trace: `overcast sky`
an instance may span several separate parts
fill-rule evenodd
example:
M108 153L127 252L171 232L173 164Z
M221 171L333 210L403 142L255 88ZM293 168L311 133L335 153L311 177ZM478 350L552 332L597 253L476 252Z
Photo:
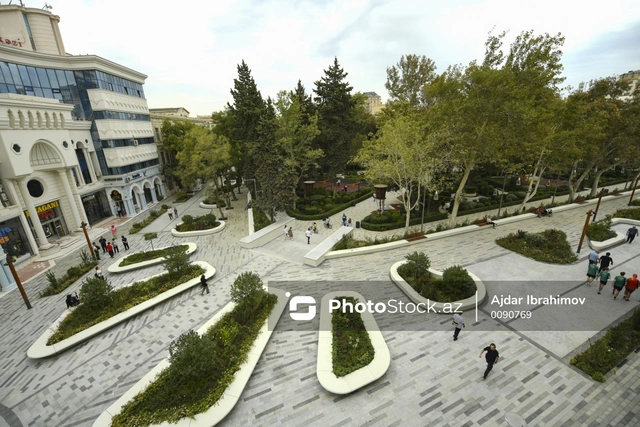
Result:
M397 63L403 53L424 55L434 60L440 73L453 64L465 64L483 57L485 39L494 26L494 32L509 31L509 41L522 31L532 29L537 34L561 32L566 38L563 57L565 84L576 86L582 81L619 74L640 68L640 0L622 0L595 1L553 0L524 1L512 0L455 0L450 2L429 0L197 0L168 2L163 0L46 0L53 6L52 13L61 16L60 26L67 52L73 54L95 54L146 74L145 94L150 108L184 107L194 116L221 110L232 99L229 91L237 74L237 64L245 59L263 97L275 96L279 90L291 90L300 78L309 93L335 56L348 74L347 79L357 92L375 91L386 101L386 68ZM24 0L27 7L41 7L39 3Z

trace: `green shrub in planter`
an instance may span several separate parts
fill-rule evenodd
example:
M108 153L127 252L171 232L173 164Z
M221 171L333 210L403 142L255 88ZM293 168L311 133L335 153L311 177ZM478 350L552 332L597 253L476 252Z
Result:
M640 209L634 208L630 209L625 209L617 210L613 215L613 217L627 218L629 219L640 220Z
M103 279L93 278L89 278L82 286L80 290L80 300L85 307L98 311L102 309L110 304L112 296L113 287L107 283L107 281Z
M194 221L194 220L193 216L189 215L183 215L182 217L182 221L185 225L189 225L193 223Z
M611 229L611 216L608 214L604 220L596 223L592 223L588 226L586 234L588 238L592 241L602 242L609 239L616 237L617 233Z
M505 196L505 200L508 202L517 201L518 199L518 198L515 194L511 193L510 193Z
M640 199L635 199L631 201L630 205L633 206L640 206Z
M464 193L467 194L476 194L478 190L478 187L474 186L465 186L464 189Z
M442 279L445 285L457 288L461 296L465 296L462 299L472 296L476 290L476 286L474 281L465 269L457 265L455 265L444 270Z
M167 210L171 207L165 204L162 204L161 207L165 212Z

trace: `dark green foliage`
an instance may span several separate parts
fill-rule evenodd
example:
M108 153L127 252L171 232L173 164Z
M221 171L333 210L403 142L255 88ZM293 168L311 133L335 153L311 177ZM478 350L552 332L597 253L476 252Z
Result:
M640 220L640 209L635 208L631 208L629 209L625 209L617 210L613 215L613 217L625 218L637 220Z
M371 197L374 188L365 188L361 189L359 194L355 193L336 193L336 199L332 199L325 189L320 188L313 191L317 193L310 197L319 197L318 201L313 201L309 204L302 204L297 211L286 209L287 214L292 217L301 220L309 221L314 220L319 220L325 217L329 217L341 212L350 207L354 203L358 203ZM324 210L327 200L333 201L338 199L346 201L339 204L335 204L328 210ZM324 193L320 191L324 189Z
M586 234L589 239L593 241L602 242L609 239L616 237L617 233L611 229L611 216L608 214L604 220L596 223L592 223L588 226Z
M340 250L358 248L381 244L388 243L405 239L401 236L376 237L372 240L369 236L364 240L355 239L351 234L346 234L333 246L332 250Z
M173 247L168 249L163 262L163 265L168 275L172 278L177 278L181 276L187 270L188 270L191 264L189 259L190 255L186 253L185 249L182 247Z
M398 268L399 275L423 297L433 301L447 303L457 301L471 297L476 291L475 283L468 274L466 270L459 266L454 266L447 269L443 272L443 279L435 279L428 271L430 264L428 257L423 253L415 252L405 257L409 261Z
M150 241L152 249L153 251L153 240L157 238L157 233L145 233L144 236L143 235L145 241Z
M250 272L244 272L237 277L231 287L230 294L232 301L238 304L244 301L251 300L258 297L262 293L267 293L263 289L263 283L260 277L256 273Z
M630 206L640 206L640 199L635 199L631 201Z
M176 195L175 203L182 203L188 200L193 196L183 191L178 191L177 190Z
M278 298L269 293L253 311L247 324L240 324L236 321L237 311L243 309L238 306L232 311L226 314L199 338L195 332L187 332L170 345L170 355L171 365L159 374L156 380L144 391L134 397L112 420L112 427L127 427L138 425L160 424L164 422L175 423L182 418L192 417L206 411L217 403L234 378L234 374L247 359L247 355Z
M220 225L220 224L216 219L215 215L211 214L205 214L207 215L200 216L190 219L191 223L188 223L183 219L184 222L178 226L176 226L176 230L180 232L190 231L205 230L211 229L216 227Z
M121 261L119 265L121 267L155 259L165 257L169 252L173 248L179 248L183 251L186 251L188 249L188 245L181 245L175 247L167 248L151 251L139 252L128 256Z
M108 284L106 280L97 278L88 278L81 287L79 297L83 305L89 309L98 311L106 307L110 304L112 295L113 287Z
M53 271L48 271L46 275L49 285L40 293L40 297L44 297L60 293L81 278L85 274L94 268L98 263L89 257L89 262L83 261L80 265L70 268L62 278L58 278Z
M193 222L194 221L193 216L189 215L183 215L182 220L185 225L191 225Z
M605 335L594 343L586 350L582 353L571 359L570 363L583 371L597 381L602 382L606 381L605 375L615 367L630 354L640 347L640 309L636 309L631 317L623 321L609 330Z
M81 290L80 298L81 304L59 324L57 331L47 340L47 345L52 345L77 333L127 310L132 307L150 299L189 280L200 276L205 271L200 267L192 264L178 279L172 279L166 274L158 276L143 282L137 282L130 286L119 288L109 293L109 304L101 310L97 310L86 304ZM90 286L102 287L104 292L106 281L98 279L90 279L90 281L103 282L96 284L92 283Z
M257 231L266 227L273 223L267 216L264 211L258 208L252 208L253 213L254 225L254 231Z
M505 237L497 239L496 243L503 247L538 261L556 264L569 264L577 260L577 258L566 239L566 235L563 231L555 229L551 229L538 233L526 233L522 230L517 233L512 233Z
M344 314L341 310L336 310L332 312L332 318L333 344L332 348L333 372L337 377L342 377L370 364L374 357L375 352L367 331L365 327L360 314L356 312L350 313L348 308ZM351 297L336 297L335 299L355 305L359 301Z

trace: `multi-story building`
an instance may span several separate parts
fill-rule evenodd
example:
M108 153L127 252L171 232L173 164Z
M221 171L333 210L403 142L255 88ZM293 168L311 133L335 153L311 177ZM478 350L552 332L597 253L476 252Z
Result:
M635 71L630 71L619 76L620 80L629 82L630 85L628 93L621 97L621 99L627 100L631 98L632 95L638 87L638 82L640 79L640 69Z
M385 105L382 103L381 98L376 92L365 92L362 94L366 96L365 107L369 113L375 115L379 113L384 109Z
M75 56L66 54L58 26L59 18L48 11L13 5L0 5L0 144L0 242L5 250L19 256L29 256L52 246L51 241L78 230L83 222L90 224L118 214L133 216L165 194L159 168L158 155L143 87L146 75L94 55Z
M169 174L164 166L175 161L173 154L168 152L164 148L162 130L162 124L165 119L173 121L187 121L200 126L212 128L212 116L197 116L195 119L189 116L189 111L182 107L176 108L156 108L149 109L154 135L154 139L158 149L158 156L166 184L166 188L169 192L173 192L175 188L173 177Z

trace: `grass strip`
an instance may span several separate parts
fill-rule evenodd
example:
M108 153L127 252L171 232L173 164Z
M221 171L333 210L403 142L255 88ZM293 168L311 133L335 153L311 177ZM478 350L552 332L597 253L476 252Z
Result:
M140 252L130 255L125 258L120 262L119 267L122 267L142 262L164 257L167 256L171 249L178 247L184 251L188 251L188 245L178 245L180 246L175 246L157 250Z

